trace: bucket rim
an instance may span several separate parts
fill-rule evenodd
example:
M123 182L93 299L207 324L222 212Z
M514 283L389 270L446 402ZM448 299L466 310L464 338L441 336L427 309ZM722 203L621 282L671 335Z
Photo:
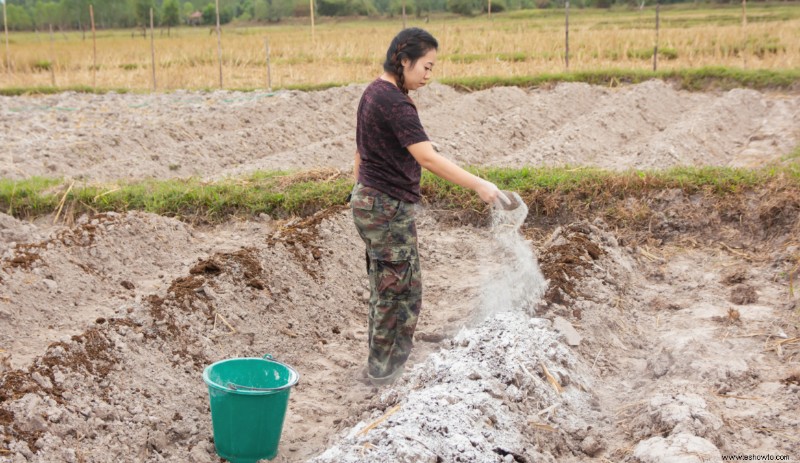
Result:
M270 358L254 357L238 357L220 360L206 367L203 372L203 379L207 386L217 390L233 394L260 396L274 394L290 388L296 385L300 378L300 374L292 367L286 364ZM291 375L286 385L274 388L264 388L259 390L233 389L220 384L210 379L209 373L214 366L233 361L240 361L242 360L255 360L277 364L288 369Z

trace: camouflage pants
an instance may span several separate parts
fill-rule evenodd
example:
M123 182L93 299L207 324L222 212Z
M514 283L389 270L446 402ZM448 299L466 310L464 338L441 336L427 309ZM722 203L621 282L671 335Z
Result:
M395 199L377 190L359 184L354 188L351 204L354 221L360 235L366 245L367 263L370 287L369 312L369 346L368 373L371 378L383 378L391 375L407 361L411 351L413 337L421 307L422 294L421 277L417 245L414 204Z

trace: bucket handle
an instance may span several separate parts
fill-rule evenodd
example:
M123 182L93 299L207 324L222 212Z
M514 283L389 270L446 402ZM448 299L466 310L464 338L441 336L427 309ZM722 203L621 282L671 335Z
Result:
M234 390L254 391L259 392L269 392L276 390L273 388L259 388L239 385L229 382L224 385L229 389Z
M234 390L240 390L260 392L267 392L274 391L274 388L259 388L240 385L230 382L229 382L224 385L229 389ZM268 360L273 360L273 356L270 354L264 354L261 359Z

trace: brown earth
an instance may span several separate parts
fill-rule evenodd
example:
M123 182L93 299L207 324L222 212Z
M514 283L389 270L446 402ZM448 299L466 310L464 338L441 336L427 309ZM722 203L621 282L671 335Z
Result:
M533 251L549 286L536 289L527 275L535 258L512 253L483 217L464 225L464 217L424 204L418 222L425 288L424 306L409 369L394 386L373 389L358 380L366 355L366 284L362 245L345 209L335 208L304 218L278 222L266 216L203 227L141 212L76 217L70 226L46 216L29 222L0 214L0 358L0 462L220 461L215 456L203 367L224 358L270 354L300 371L301 381L292 391L278 461L599 461L719 461L722 454L747 453L799 456L800 360L798 288L800 201L795 190L778 188L727 197L671 190L616 199L602 207L566 208L570 198L554 195L523 198L531 212L513 244ZM350 167L354 104L363 86L321 92L266 94L75 95L5 98L1 107L3 176L62 175L93 181L140 177L219 176L266 168ZM464 95L439 85L418 96L423 120L440 151L462 163L485 165L575 164L614 168L686 165L762 165L786 155L799 142L798 97L739 90L716 94L687 94L656 81L612 90L573 83L546 90L497 89ZM540 301L526 297L542 289Z

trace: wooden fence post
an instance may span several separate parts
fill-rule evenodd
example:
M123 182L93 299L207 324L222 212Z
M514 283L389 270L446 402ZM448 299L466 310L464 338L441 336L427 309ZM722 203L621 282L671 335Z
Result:
M54 70L55 66L54 38L52 24L49 25L50 39L50 47L51 63L50 67L51 75L51 82L52 88L56 86L55 74Z
M747 69L747 55L748 47L747 24L746 0L742 0L742 21L741 25L742 33L743 45L742 43L741 53L743 61L743 68Z
M569 7L570 5L569 0L566 0L565 5L565 60L566 70L569 71Z
M314 0L309 0L310 10L311 28L312 42L314 41L315 37L315 23L314 4Z
M222 59L221 36L220 18L219 5L219 0L215 0L216 6L216 26L218 49L219 75L219 85L222 90L223 87L223 82Z
M151 47L151 55L152 77L153 91L157 91L156 72L155 50L154 47L154 16L153 7L150 10L150 25Z
M7 21L6 0L3 0L3 21L5 37L5 45L6 65L6 69L9 74L11 71L11 67L9 49L9 42Z
M266 55L267 75L267 88L268 92L272 92L271 79L271 72L270 55L270 51L269 42L268 38L265 38Z
M656 19L655 38L655 42L653 58L653 71L656 72L657 70L658 51L659 39L660 17L659 18L660 8L660 4L656 3Z
M742 0L742 25L743 27L747 25L747 21L746 4L746 0Z
M91 25L92 30L93 48L93 54L92 77L92 86L96 88L96 78L97 62L96 57L97 53L96 44L96 37L94 16L93 9L93 5L90 4L89 6ZM152 9L151 14L152 16Z

